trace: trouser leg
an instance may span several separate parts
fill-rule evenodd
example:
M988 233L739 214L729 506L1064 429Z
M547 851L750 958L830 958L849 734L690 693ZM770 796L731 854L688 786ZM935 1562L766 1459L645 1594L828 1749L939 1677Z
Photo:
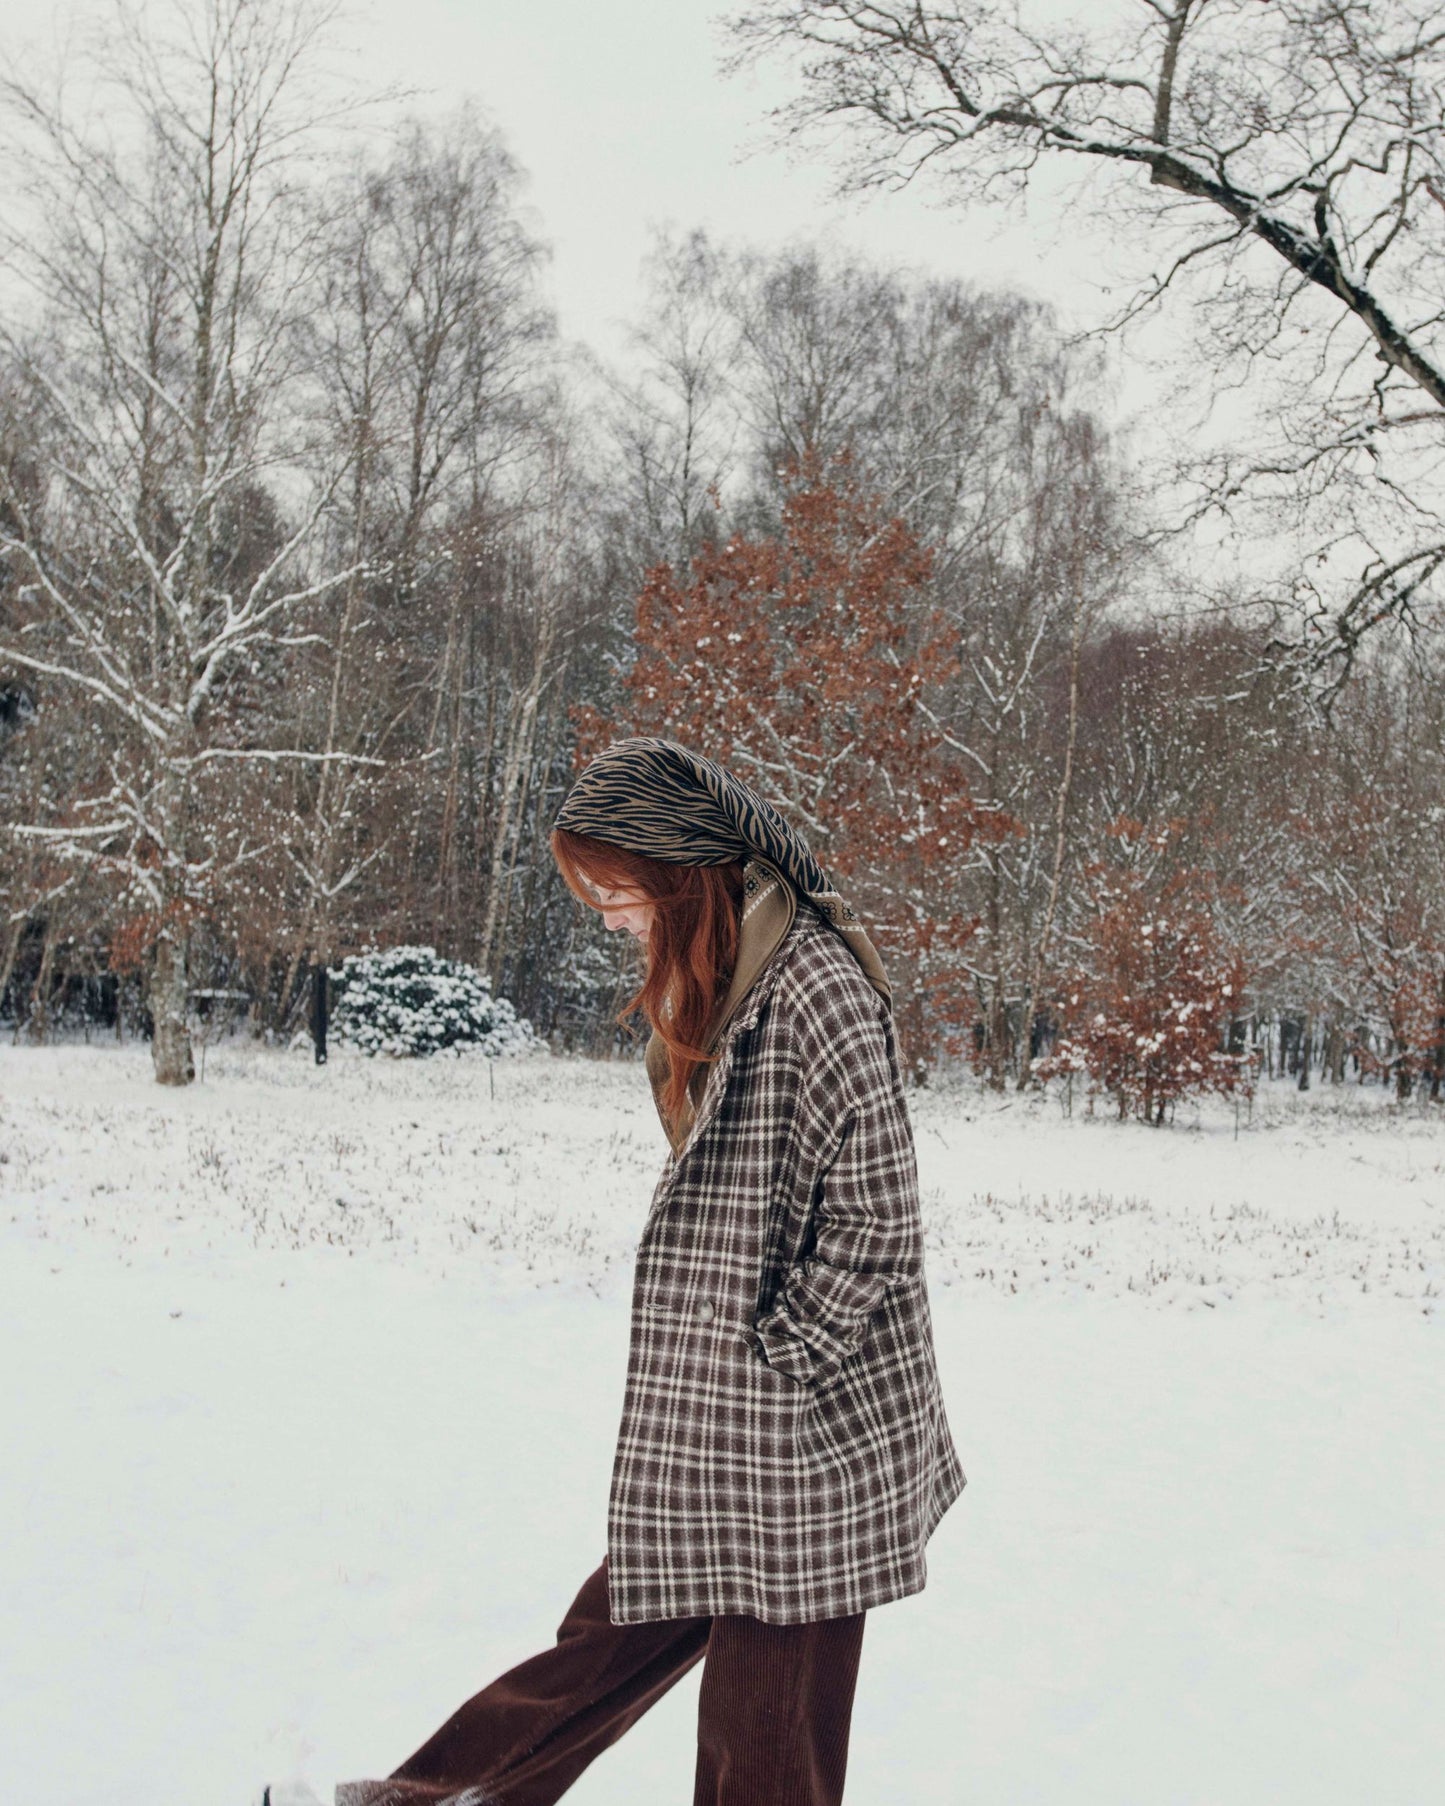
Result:
M384 1782L354 1783L337 1788L336 1806L435 1806L458 1795L466 1806L551 1806L599 1753L611 1745L706 1653L711 1619L702 1616L617 1626L609 1620L606 1559L582 1586L558 1629L556 1645L520 1663L471 1698Z
M772 1625L746 1615L713 1617L699 1695L698 1746L694 1806L839 1806L843 1795L850 1724L865 1618L860 1614L802 1624Z

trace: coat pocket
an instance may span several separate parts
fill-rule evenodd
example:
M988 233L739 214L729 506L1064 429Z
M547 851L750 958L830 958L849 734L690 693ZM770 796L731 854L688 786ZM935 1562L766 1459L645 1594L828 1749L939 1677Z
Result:
M690 1331L720 1333L729 1327L729 1314L721 1300L700 1294L682 1302L659 1298L639 1298L634 1307L634 1314L647 1321L674 1329L679 1333ZM732 1313L732 1327L736 1322L736 1313Z

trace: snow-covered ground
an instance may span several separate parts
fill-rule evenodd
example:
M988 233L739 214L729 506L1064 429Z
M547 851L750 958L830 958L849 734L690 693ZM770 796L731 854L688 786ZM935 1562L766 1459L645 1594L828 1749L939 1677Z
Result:
M243 1047L211 1049L203 1083L179 1094L154 1088L143 1048L0 1049L0 1769L5 1797L33 1806L216 1806L246 1800L254 1780L302 1770L317 1784L388 1772L475 1688L546 1642L605 1547L606 1492L625 1364L631 1252L664 1149L640 1067L557 1060L309 1061ZM1432 1806L1445 1784L1445 1324L1445 1112L1390 1111L1377 1092L1269 1090L1238 1130L1227 1107L1158 1131L968 1087L913 1097L929 1236L929 1279L945 1394L970 1485L933 1538L928 1589L869 1616L849 1760L849 1806L1292 1806ZM573 1788L578 1806L690 1800L696 1669Z

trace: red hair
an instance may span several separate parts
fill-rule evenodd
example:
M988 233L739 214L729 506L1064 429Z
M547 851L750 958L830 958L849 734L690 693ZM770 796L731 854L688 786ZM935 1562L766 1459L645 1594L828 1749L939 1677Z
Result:
M660 1100L665 1114L675 1126L681 1122L689 1084L696 1070L716 1057L702 1045L720 1000L737 965L744 864L686 865L652 859L564 829L553 830L551 848L566 883L581 901L600 912L599 899L586 888L589 881L599 889L629 889L655 906L647 941L647 966L643 985L617 1016L622 1024L639 1008L668 1051L669 1069Z

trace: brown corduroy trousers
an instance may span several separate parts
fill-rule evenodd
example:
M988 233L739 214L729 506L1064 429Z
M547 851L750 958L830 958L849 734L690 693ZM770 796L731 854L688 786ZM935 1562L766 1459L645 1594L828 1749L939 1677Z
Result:
M610 1622L606 1557L580 1590L559 1627L556 1644L507 1671L462 1706L388 1779L345 1783L336 1789L336 1806L547 1806L698 1661L703 1659L693 1806L838 1806L843 1796L849 1729L866 1613L802 1624L772 1625L746 1615L690 1617L621 1625Z

